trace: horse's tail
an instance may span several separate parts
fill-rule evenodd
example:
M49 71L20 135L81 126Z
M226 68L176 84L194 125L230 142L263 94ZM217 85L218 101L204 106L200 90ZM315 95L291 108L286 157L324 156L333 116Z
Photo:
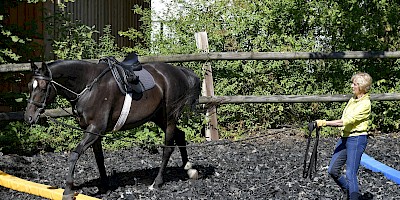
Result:
M201 93L200 78L190 69L182 67L177 67L186 75L188 88L182 96L174 103L174 107L175 107L170 114L170 115L176 119L178 119L181 113L185 107L188 107L192 111L199 102L199 98Z

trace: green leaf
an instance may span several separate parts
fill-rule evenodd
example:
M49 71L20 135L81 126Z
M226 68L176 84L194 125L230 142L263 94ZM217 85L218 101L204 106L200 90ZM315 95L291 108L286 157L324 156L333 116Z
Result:
M18 36L11 36L12 41L14 42L18 42L19 40Z

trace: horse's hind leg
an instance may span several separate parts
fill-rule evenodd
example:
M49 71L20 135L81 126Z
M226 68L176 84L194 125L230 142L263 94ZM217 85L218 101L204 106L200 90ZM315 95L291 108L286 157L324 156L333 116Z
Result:
M99 136L90 133L86 133L83 140L78 144L74 151L71 152L69 162L69 169L66 180L66 186L63 195L63 200L70 200L74 199L73 182L74 172L77 161L83 152L89 147L97 140L99 139ZM87 131L91 132L95 132L97 129L92 125L90 125L87 129Z
M188 162L188 157L186 145L185 133L181 130L177 128L176 127L175 134L175 140L176 144L179 148L181 154L182 162L182 167L186 167L185 166Z
M166 145L163 149L162 163L159 170L158 174L153 183L149 188L150 189L158 189L164 182L163 178L163 174L167 166L169 159L171 155L174 150L174 132L176 127L175 124L169 124L165 130L165 139L164 144Z

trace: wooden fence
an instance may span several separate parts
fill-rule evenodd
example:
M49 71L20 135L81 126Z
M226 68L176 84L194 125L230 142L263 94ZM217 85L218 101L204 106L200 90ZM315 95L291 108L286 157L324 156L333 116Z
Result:
M204 54L171 55L167 56L143 56L139 58L139 61L143 63L152 62L180 62L197 61L220 60L283 60L306 59L368 59L379 58L396 59L400 58L400 51L390 52L375 52L353 51L351 52L339 52L329 53L307 52L298 52L294 53L288 52L277 53L273 52L237 52L216 52ZM222 104L255 103L296 103L319 102L344 102L349 100L352 95L272 95L268 96L204 96L200 97L199 103L215 105ZM0 72L10 72L26 71L30 70L30 63L24 63L20 64L10 64L0 65ZM371 100L376 101L395 101L400 100L400 93L384 93L382 94L371 94ZM0 113L0 121L9 120L19 120L23 119L23 112L12 112L10 113ZM46 110L46 114L55 117L68 116L69 114L60 109L52 109L50 110ZM85 60L87 61L96 63L99 60ZM35 63L40 66L42 63Z
M163 55L147 56L140 56L138 60L142 63L155 62L165 62L169 63L180 62L201 61L218 60L283 60L316 59L374 59L378 58L385 59L396 59L400 58L400 51L395 51L391 52L387 51L350 51L346 52L334 52L330 53L314 52L216 52L196 54ZM23 63L19 64L8 64L0 65L0 72L11 72L26 71L30 70L30 63ZM98 59L86 59L86 61L97 63ZM40 65L40 62L35 64Z
M352 95L271 95L269 96L208 96L201 96L199 100L200 104L212 105L229 104L256 103L300 103L323 102L345 102L349 100ZM400 100L400 93L384 93L382 94L371 94L371 101L395 101ZM0 121L14 121L23 120L24 111L17 112L0 113ZM72 113L71 108L64 109L47 109L45 112L46 115L53 117L61 117L70 116L70 113Z

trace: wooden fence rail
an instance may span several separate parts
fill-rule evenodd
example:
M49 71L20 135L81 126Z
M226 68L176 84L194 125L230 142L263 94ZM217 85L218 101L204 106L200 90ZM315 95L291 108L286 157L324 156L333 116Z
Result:
M379 58L396 59L400 58L400 51L394 51L390 52L386 51L349 51L347 52L334 52L330 53L314 52L216 52L196 54L157 56L143 56L139 57L139 61L143 63L154 62L167 62L171 63L176 62L201 61L218 60L287 60L310 59L364 59ZM249 103L295 103L318 102L342 102L347 101L352 95L273 95L269 96L215 96L211 97L205 96L201 97L199 102L202 104L226 104ZM30 71L30 63L21 63L19 64L6 64L0 65L0 72L9 72ZM371 94L371 100L384 101L393 101L400 100L400 93L385 93L383 94ZM0 113L0 121L19 120L23 120L23 112L12 112L8 113ZM45 111L47 115L54 117L70 116L69 113L61 109L50 109ZM85 61L97 63L98 59L86 59ZM35 64L40 66L41 62L36 62Z
M204 96L200 97L199 102L201 104L209 104L213 105L228 104L253 103L300 103L323 102L345 102L349 100L352 95L272 95L270 96L209 96ZM384 93L382 94L371 94L371 101L395 101L400 100L400 93ZM0 113L0 121L14 121L23 120L23 112L18 112ZM70 113L72 113L71 108L67 108L65 112L63 109L47 109L45 112L46 115L53 117L61 117L70 116Z
M329 53L317 52L216 52L197 54L188 54L153 56L140 56L138 60L142 63L155 62L165 62L169 63L178 62L201 61L216 60L288 60L311 59L365 59L380 58L395 59L400 58L400 51L349 51L345 52L333 52ZM20 63L18 64L6 64L0 65L0 72L5 72L30 71L30 63ZM87 61L97 63L98 59L84 59ZM39 66L40 66L40 63L35 63Z
M22 111L18 111L20 112L12 112L4 113L0 113L0 122L3 121L20 121L24 119L24 112ZM71 108L67 108L64 110L60 108L56 109L49 109L45 110L45 114L52 117L62 117L71 116L72 110ZM43 117L44 115L40 116Z
M346 102L350 99L352 95L348 94L349 95L279 95L257 96L212 96L214 97L208 96L202 96L199 101L199 103L204 104L229 104L252 103L300 103L323 102ZM371 94L371 100L378 101L395 101L400 100L400 93L383 93L381 94Z

